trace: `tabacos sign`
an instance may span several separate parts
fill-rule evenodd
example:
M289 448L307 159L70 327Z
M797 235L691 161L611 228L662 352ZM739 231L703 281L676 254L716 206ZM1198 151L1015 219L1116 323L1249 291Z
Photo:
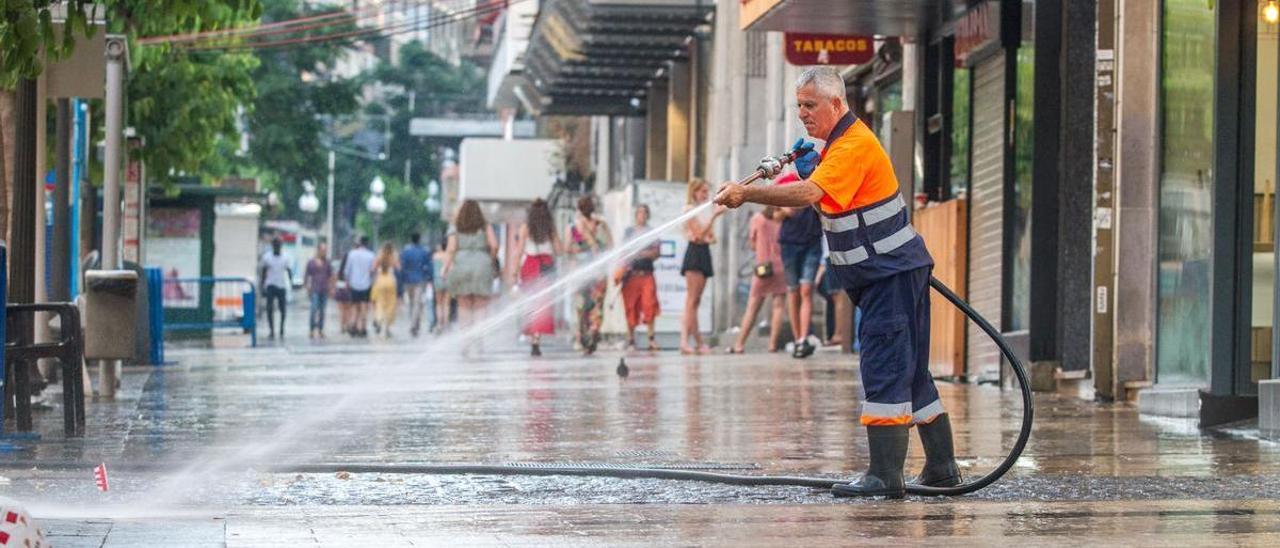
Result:
M874 57L874 43L873 38L866 36L796 33L787 32L785 36L785 55L788 62L794 65L854 65L866 63Z

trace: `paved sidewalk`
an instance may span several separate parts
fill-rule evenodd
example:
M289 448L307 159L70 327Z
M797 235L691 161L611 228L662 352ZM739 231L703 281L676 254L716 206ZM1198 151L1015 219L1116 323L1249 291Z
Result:
M1105 543L1158 534L1197 542L1273 542L1280 525L1280 446L1251 437L1250 424L1202 432L1177 421L1141 419L1131 406L1090 403L1057 395L1036 396L1037 425L1025 455L1007 478L981 493L959 499L909 499L903 502L836 501L823 491L786 487L754 488L657 480L342 473L360 463L444 463L564 462L675 466L750 474L855 475L864 466L865 436L855 422L859 391L854 357L824 352L804 362L777 355L683 357L672 353L628 355L629 376L615 374L620 352L585 359L552 345L546 358L530 360L520 348L490 348L481 356L463 360L434 351L431 340L355 341L338 339L312 344L302 335L261 349L171 350L174 366L127 369L117 400L90 404L87 437L75 441L62 438L59 408L36 415L43 440L20 452L0 455L5 495L26 502L59 546L322 545L775 544L794 539L816 541L940 537L963 543L1007 539ZM940 389L957 429L956 444L965 471L972 475L993 467L1015 438L1021 409L1017 394L992 387L941 383ZM102 461L112 472L112 491L98 493L90 469ZM321 463L329 469L302 474L263 472L271 466ZM914 441L908 467L916 470L924 459Z

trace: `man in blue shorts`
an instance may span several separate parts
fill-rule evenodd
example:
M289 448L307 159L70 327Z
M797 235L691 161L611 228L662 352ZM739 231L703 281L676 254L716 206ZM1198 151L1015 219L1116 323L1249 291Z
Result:
M793 358L806 358L814 353L816 347L810 339L810 324L813 307L813 285L822 256L822 231L817 211L811 207L782 208L784 218L779 234L782 258L788 290L787 298L789 318L794 341ZM785 184L800 180L794 172L777 178L777 184Z

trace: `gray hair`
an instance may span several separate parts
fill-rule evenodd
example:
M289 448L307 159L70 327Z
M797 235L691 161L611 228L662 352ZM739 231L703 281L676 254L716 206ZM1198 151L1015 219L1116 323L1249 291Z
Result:
M821 95L828 98L838 98L843 101L846 97L846 87L843 79L834 68L827 66L816 66L804 70L796 81L796 90L812 84Z

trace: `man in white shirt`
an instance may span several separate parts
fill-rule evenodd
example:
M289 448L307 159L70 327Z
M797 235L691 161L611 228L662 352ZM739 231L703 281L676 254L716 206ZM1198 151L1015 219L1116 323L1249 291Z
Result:
M281 252L282 243L279 238L274 238L271 243L271 250L264 254L260 261L260 283L264 290L266 301L269 330L268 339L274 339L276 333L274 318L275 302L278 304L281 319L279 333L283 340L285 328L286 297L292 274L288 257Z
M362 337L367 336L366 325L370 299L370 292L373 281L372 273L376 255L369 249L369 240L368 236L362 236L358 242L356 247L349 251L344 260L341 270L341 275L348 285L355 316L353 322L352 335Z

